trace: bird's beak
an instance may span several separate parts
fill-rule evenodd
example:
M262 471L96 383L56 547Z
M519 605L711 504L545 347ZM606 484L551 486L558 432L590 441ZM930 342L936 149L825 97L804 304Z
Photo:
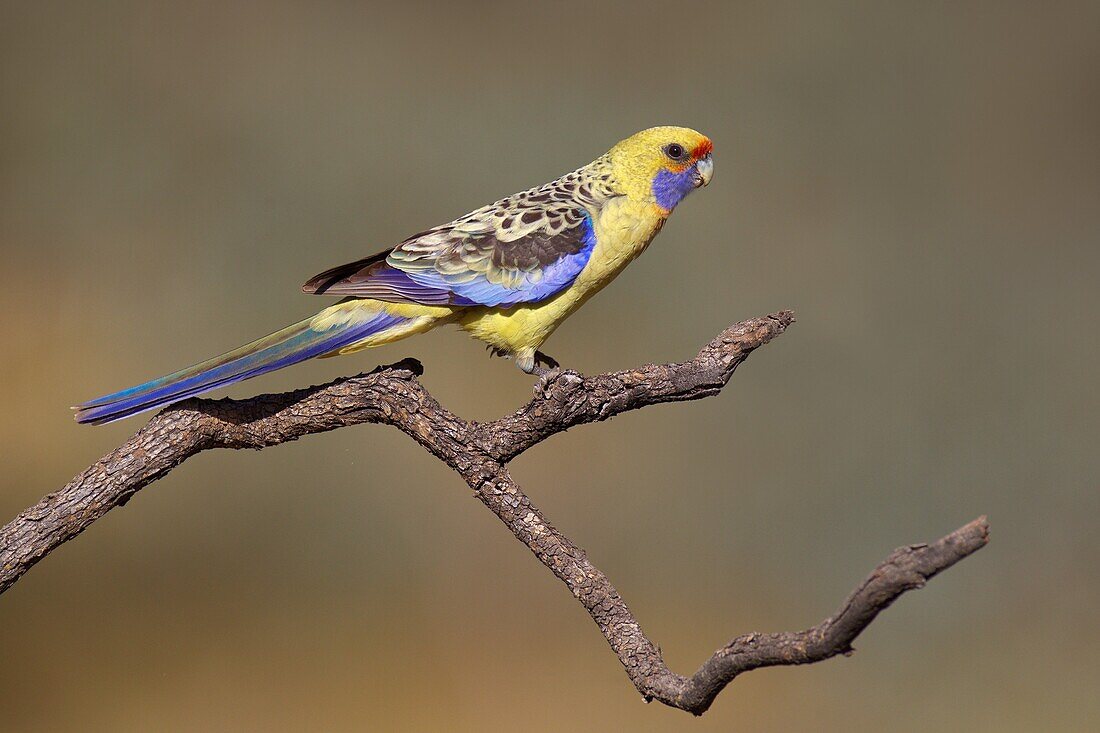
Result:
M708 185L712 178L714 166L712 155L708 153L707 155L697 161L695 168L694 183L696 188Z

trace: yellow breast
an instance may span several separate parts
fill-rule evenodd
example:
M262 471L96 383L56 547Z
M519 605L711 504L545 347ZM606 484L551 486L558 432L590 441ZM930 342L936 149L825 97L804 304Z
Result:
M509 308L471 308L459 318L460 326L475 337L511 354L528 356L541 346L562 321L614 278L635 258L642 253L663 225L664 217L653 203L632 201L625 196L608 202L599 212L592 212L596 243L588 263L572 284L556 296L537 303Z

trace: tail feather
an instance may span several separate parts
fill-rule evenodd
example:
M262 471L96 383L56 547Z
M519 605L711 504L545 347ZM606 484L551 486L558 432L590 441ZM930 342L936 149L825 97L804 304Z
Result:
M366 312L365 317L342 322L325 329L314 328L312 318L292 325L227 353L146 383L89 401L75 407L75 418L78 423L103 424L168 405L186 398L342 349L356 342L405 322L405 318L380 311Z

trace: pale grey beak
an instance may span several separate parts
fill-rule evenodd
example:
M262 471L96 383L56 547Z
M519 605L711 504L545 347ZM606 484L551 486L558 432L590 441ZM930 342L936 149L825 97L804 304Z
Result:
M694 178L694 183L696 188L708 185L712 179L714 165L712 156L709 154L697 161L695 168L696 170Z

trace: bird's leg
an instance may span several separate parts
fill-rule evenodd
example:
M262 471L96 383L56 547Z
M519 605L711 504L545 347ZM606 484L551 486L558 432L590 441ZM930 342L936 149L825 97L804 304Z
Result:
M515 360L516 366L526 374L536 375L540 375L544 370L536 364L535 351L525 352L516 353L512 355Z

